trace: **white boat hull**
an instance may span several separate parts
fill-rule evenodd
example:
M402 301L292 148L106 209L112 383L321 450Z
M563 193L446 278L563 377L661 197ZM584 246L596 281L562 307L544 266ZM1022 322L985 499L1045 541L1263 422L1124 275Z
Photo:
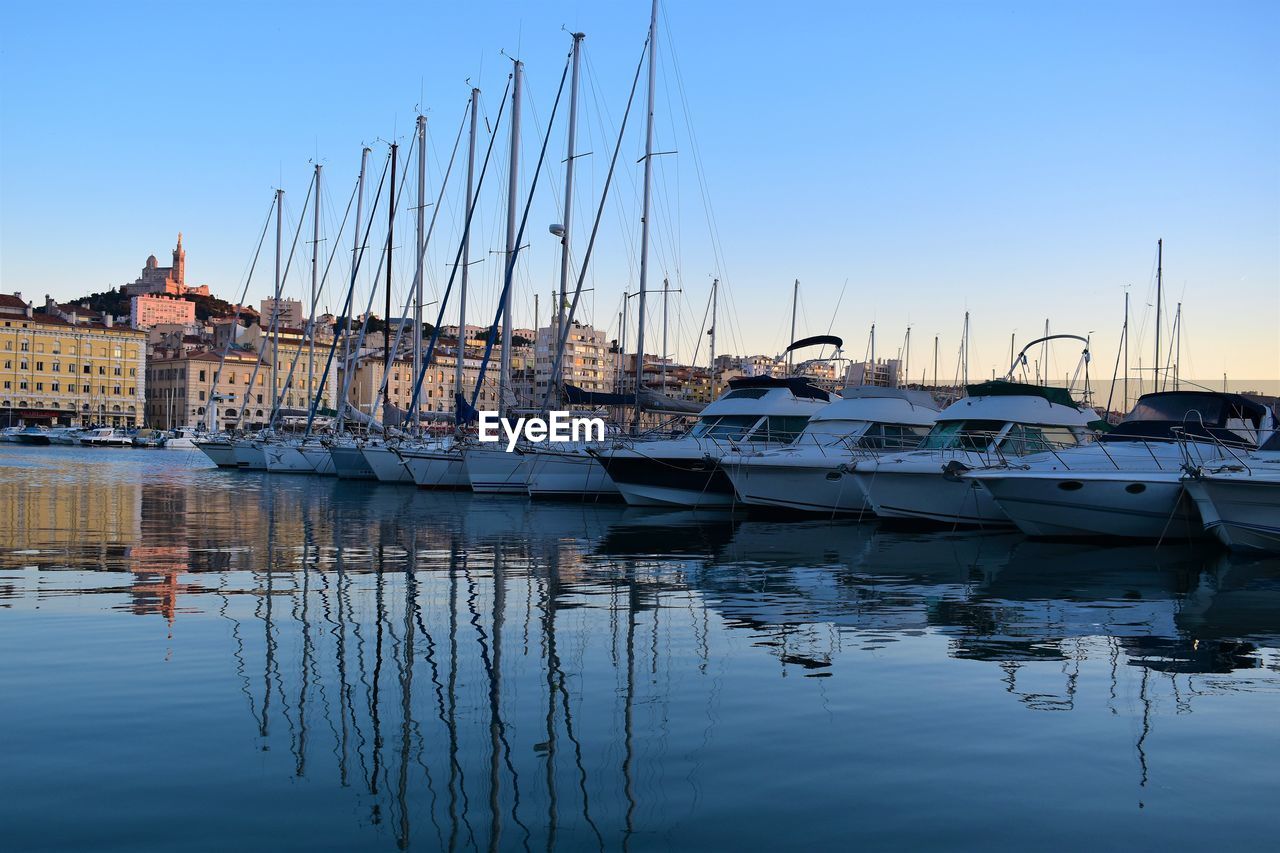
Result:
M1280 552L1280 478L1273 479L1242 476L1208 476L1201 478L1188 478L1183 481L1185 489L1199 510L1205 528L1231 550Z
M1201 519L1193 504L1186 495L1176 472L1121 472L1103 477L1093 472L1073 479L1068 472L1058 472L1051 477L1017 476L1000 477L991 471L976 480L1021 531L1030 537L1083 538L1104 537L1153 540L1199 538L1205 535Z
M317 443L300 445L297 449L298 453L305 458L314 473L325 476L334 476L336 472L333 465L332 457L327 446Z
M354 444L340 444L331 446L329 450L334 471L340 479L370 480L376 479L373 469L368 465L359 446Z
M200 442L195 446L211 460L218 468L233 468L237 467L234 448L230 442L217 441L215 442Z
M384 445L368 445L360 448L365 460L379 482L392 483L414 483L411 475L394 451Z
M501 448L468 447L464 455L467 478L473 491L482 494L507 494L528 495L527 479L528 469L526 455Z
M256 441L238 441L232 446L237 469L267 471L266 455L262 445Z
M467 476L462 453L456 449L442 447L434 450L425 448L401 449L399 455L417 487L427 489L462 490L470 489L470 483Z
M739 500L749 506L828 515L870 515L873 511L865 492L855 478L834 459L828 467L772 464L764 464L753 459L735 459L726 456L720 463L733 484Z
M854 476L859 486L864 490L875 514L881 518L953 526L990 527L1008 527L1012 523L988 492L979 488L975 482L956 478L944 477L939 463L939 471L895 471L886 466L870 472L858 471Z
M312 474L316 473L310 461L300 451L297 445L290 443L277 443L266 447L266 455L267 469L272 473L281 473Z
M591 500L604 498L617 499L620 495L619 490L596 459L583 450L535 450L527 453L529 471L527 479L527 487L530 497L540 499Z

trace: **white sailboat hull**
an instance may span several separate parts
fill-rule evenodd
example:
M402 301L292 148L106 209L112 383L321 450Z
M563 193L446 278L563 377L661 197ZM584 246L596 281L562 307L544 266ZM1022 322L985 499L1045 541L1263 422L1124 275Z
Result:
M196 447L208 457L218 468L233 468L237 467L233 445L229 442L210 442L197 443Z
M368 445L360 448L365 460L379 482L392 483L413 483L413 477L392 449L382 445Z
M334 445L329 448L333 468L337 476L342 479L372 480L376 479L375 473L365 460L363 453L358 445L352 443Z
M267 471L267 465L265 452L260 442L244 440L236 442L233 446L233 451L236 467L242 469Z
M461 451L443 445L438 447L400 448L398 454L418 487L428 489L465 490L470 488Z
M328 476L335 476L335 471L331 455L327 446L320 444L304 444L297 448L298 453L309 463L313 472L319 475Z
M315 470L308 459L300 451L297 445L292 443L280 443L269 446L266 450L267 469L273 473L316 474Z
M522 453L509 452L499 447L490 448L469 447L464 454L467 477L473 491L484 494L509 494L528 495L527 476L528 472L527 457Z
M567 450L534 450L527 453L528 465L527 489L531 497L541 499L563 499L570 500L612 498L620 497L619 490L599 463L582 448Z

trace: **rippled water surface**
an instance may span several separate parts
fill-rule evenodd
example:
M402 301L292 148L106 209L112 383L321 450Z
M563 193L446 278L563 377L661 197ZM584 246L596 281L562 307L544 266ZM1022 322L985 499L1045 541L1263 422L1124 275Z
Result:
M868 524L767 521L423 492L403 487L214 470L196 452L23 447L0 444L0 843L7 850L350 849L926 849L1274 849L1274 806L1280 799L1280 561L1239 561L1205 546L1111 547L1035 543L1013 536L885 533Z

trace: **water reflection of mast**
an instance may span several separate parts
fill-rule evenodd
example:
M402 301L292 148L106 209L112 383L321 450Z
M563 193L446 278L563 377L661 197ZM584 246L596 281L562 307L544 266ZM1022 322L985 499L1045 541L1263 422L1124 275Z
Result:
M638 603L635 561L629 561L627 565L627 621L625 650L626 668L626 687L624 693L624 758L622 764L624 791L627 803L623 849L629 851L631 838L634 831L634 815L636 804L632 781L631 765L633 760L633 713L635 680L634 676L635 662L635 631L636 627L635 610Z
M416 541L410 541L410 558L406 565L404 580L405 588L404 620L402 642L404 649L400 674L401 696L401 739L400 762L396 799L399 811L397 845L399 849L407 849L410 843L411 829L407 803L408 775L412 712L411 705L413 670L413 650L415 638L415 614L417 609L415 568L416 558Z

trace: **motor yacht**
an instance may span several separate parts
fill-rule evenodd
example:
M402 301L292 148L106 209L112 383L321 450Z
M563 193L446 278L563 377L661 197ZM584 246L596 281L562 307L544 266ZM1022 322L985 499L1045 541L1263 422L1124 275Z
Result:
M702 410L694 427L681 437L652 440L621 440L606 448L593 448L589 452L598 459L628 505L698 508L732 507L736 500L733 484L720 465L721 457L747 449L760 451L790 443L802 432L809 419L830 402L830 395L803 377L774 378L765 376L732 378L725 393Z
M132 447L132 437L123 430L107 427L103 427L91 430L83 435L80 439L80 443L85 446L102 447Z
M14 439L19 443L30 445L46 446L50 444L50 439L49 430L43 427L34 426L29 426L14 434Z
M200 434L194 427L179 427L169 431L163 446L167 449L194 449L196 441Z
M850 472L853 462L916 448L938 417L938 405L926 391L858 385L842 390L841 397L815 413L795 441L784 447L726 455L720 463L733 485L739 500L749 506L825 514L860 515L873 513L866 496Z
M1184 488L1197 508L1205 528L1231 550L1280 552L1280 431L1275 431L1255 452L1242 456L1233 455L1214 464L1190 466L1182 481Z
M980 489L975 481L959 477L962 472L984 468L1041 451L1075 446L1093 440L1093 425L1100 419L1094 410L1075 402L1067 389L1003 380L995 380L967 387L967 395L938 414L934 426L916 450L857 460L852 467L855 482L863 491L875 514L881 518L946 526L1006 527L1012 524L987 491Z
M985 470L966 473L963 480L979 485L1024 534L1045 537L1112 537L1142 539L1192 538L1204 535L1204 524L1182 485L1183 464L1210 465L1256 448L1259 439L1274 429L1274 419L1267 407L1239 395L1197 390L1144 394L1122 422L1089 446L1011 457Z

